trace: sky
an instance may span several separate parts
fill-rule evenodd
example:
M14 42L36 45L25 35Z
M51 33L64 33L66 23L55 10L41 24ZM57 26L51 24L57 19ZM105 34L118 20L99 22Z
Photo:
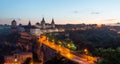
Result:
M56 24L78 24L82 23L89 24L105 24L116 23L120 21L120 0L0 0L0 24L10 24L13 19L15 19L17 22L17 24L21 23L24 24L28 24L29 20L30 20L33 25L37 22L40 22L44 16L46 22L49 23L51 23L53 17Z

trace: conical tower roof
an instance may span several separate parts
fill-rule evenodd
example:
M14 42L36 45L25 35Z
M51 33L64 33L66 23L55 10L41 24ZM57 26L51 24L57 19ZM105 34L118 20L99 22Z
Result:
M41 24L44 23L45 23L44 17L43 16L41 23Z
M52 20L51 24L55 24L53 17Z
M15 18L12 22L12 23L17 21L15 20Z
M28 27L29 26L31 26L31 23L29 19Z

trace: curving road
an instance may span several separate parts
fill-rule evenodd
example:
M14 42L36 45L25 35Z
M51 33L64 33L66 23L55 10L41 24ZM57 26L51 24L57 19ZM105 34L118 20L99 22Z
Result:
M50 42L47 38L46 36L43 36L39 37L39 42L55 50L61 54L63 56L71 60L72 61L76 62L80 64L94 64L94 62L90 62L85 59L75 55L76 54L72 54L70 50L67 48L63 47L60 45L54 44L54 42Z

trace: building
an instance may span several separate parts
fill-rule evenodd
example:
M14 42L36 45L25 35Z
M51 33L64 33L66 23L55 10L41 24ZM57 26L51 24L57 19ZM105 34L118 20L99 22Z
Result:
M50 25L50 23L46 23L45 19L44 18L43 16L41 23L40 21L40 23L38 22L36 23L36 27L40 28L41 29L54 29L55 27L55 23L53 18Z
M55 27L55 23L53 17L51 23L46 23L45 19L43 18L45 17L43 17L41 22L37 22L35 26L34 27L36 28L32 28L31 26L30 31L31 34L37 35L40 34L38 35L48 32L57 32L59 30ZM29 25L29 24L28 23L28 25Z
M22 27L22 23L21 25L20 23L18 27L17 24L16 20L13 20L11 23L11 31L14 32L24 32L26 30Z
M29 19L28 27L29 26L31 26L31 23Z
M0 35L3 35L10 34L11 30L10 32L11 29L11 26L7 25L0 25Z
M11 23L11 27L16 27L17 25L17 23L14 19Z
M11 23L11 30L12 32L16 32L17 30L17 23L14 19Z
M25 62L27 60L25 59L31 58L32 59L33 58L32 53L28 52L26 53L17 53L12 55L6 56L4 56L5 61L4 64L21 64Z
M46 28L46 24L44 18L43 18L41 22L41 29L45 29Z
M31 34L24 32L19 32L19 36L20 36L18 39L17 44L18 42L17 46L19 46L21 50L25 51L26 52L30 52L32 49L32 42L33 36Z
M55 28L55 23L53 18L52 17L51 28Z
M30 20L29 19L28 25L25 25L19 24L19 26L17 26L17 23L14 19L11 23L11 31L14 32L25 32L30 33L35 35L40 34L42 34L48 32L58 32L58 28L57 30L53 17L51 23L46 23L45 18L44 20L44 16L41 21L36 23L36 25L32 25Z

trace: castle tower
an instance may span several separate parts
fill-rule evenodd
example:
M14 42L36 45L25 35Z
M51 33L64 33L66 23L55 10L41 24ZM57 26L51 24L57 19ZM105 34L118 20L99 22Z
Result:
M22 25L20 22L19 26L21 27Z
M44 29L46 28L45 23L44 16L41 22L41 28Z
M53 18L52 17L51 28L55 28L55 23Z
M14 19L11 23L11 27L16 27L17 25L17 23Z
M28 27L29 26L31 26L31 23L29 19Z
M17 30L17 23L14 19L11 23L11 28L12 32L16 32Z

